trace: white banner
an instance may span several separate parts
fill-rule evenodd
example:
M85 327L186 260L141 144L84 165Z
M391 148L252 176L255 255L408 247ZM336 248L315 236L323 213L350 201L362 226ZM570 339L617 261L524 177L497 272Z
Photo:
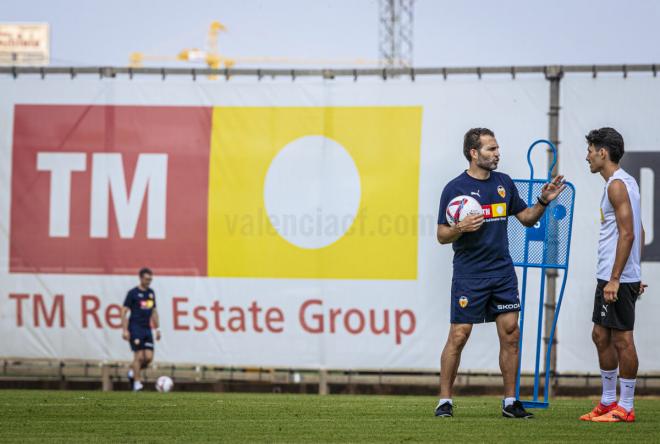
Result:
M50 56L50 32L48 23L0 23L0 65L9 66L44 66L49 64Z
M151 266L164 339L156 347L157 359L166 362L323 368L437 369L448 329L452 250L435 239L438 202L443 186L467 167L462 154L462 136L469 127L485 126L494 130L503 151L500 169L515 178L528 178L525 154L530 142L547 134L548 85L544 79L464 79L343 83L272 83L102 80L94 79L0 79L0 261L0 324L1 356L129 360L129 345L121 339L118 312L127 291L137 284L137 269ZM595 239L575 233L570 276L559 332L560 370L595 370L589 335L593 280L586 268L595 258ZM498 340L493 324L476 326L461 362L462 370L498 370ZM577 186L576 231L592 216L581 194L597 182L564 154L561 168ZM536 304L530 295L527 318L524 369L532 369ZM540 171L546 168L544 152L533 160ZM536 294L538 275L532 274L528 294ZM572 325L586 326L574 335ZM574 144L584 151L581 139Z

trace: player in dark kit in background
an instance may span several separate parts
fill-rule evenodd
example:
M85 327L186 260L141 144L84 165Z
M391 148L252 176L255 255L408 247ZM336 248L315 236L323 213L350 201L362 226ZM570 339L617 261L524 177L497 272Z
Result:
M156 340L160 340L159 319L156 304L155 292L150 287L153 277L152 271L146 267L139 271L140 284L128 292L122 308L122 323L123 329L122 336L124 340L128 340L134 355L128 377L134 391L139 391L143 389L141 370L146 368L153 361L154 351L154 342L152 332L152 326L156 331ZM130 317L127 316L130 311Z
M521 198L512 179L506 174L494 172L498 165L500 157L499 147L492 131L485 128L472 128L465 134L463 150L465 158L470 162L469 169L448 183L442 192L438 222L437 239L442 244L452 243L454 252L453 271L451 294L451 321L449 335L441 357L441 397L434 414L439 417L453 417L452 390L460 362L460 355L471 333L473 324L495 321L500 343L499 361L504 383L503 417L512 418L529 418L533 416L524 409L522 403L515 398L515 381L517 372L519 351L518 347L519 337L518 314L520 307L517 279L509 252L507 229L507 217L513 215L525 226L531 227L541 218L548 204L564 190L563 177L559 176L552 182L544 185L536 204L529 208ZM447 221L446 209L451 200L460 195L473 196L482 206L484 215L472 215L450 227Z

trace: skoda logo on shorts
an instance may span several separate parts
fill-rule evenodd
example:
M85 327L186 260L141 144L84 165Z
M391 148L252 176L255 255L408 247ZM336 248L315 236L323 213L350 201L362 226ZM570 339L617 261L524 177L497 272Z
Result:
M468 304L468 298L465 296L461 296L459 299L459 305L461 308L465 308Z

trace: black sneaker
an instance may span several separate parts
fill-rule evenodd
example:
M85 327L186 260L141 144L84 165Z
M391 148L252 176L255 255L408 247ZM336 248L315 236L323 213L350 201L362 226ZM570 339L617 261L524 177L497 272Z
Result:
M453 407L451 403L447 402L437 406L435 410L435 416L438 417L453 417Z
M522 402L517 399L514 403L504 408L504 401L502 407L502 415L507 418L513 418L530 419L535 416L531 413L526 411L523 406Z

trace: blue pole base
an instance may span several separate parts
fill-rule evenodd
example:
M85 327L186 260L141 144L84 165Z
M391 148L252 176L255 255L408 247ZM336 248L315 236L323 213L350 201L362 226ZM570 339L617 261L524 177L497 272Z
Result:
M521 401L524 407L527 408L540 408L544 409L549 407L549 402L537 401Z

